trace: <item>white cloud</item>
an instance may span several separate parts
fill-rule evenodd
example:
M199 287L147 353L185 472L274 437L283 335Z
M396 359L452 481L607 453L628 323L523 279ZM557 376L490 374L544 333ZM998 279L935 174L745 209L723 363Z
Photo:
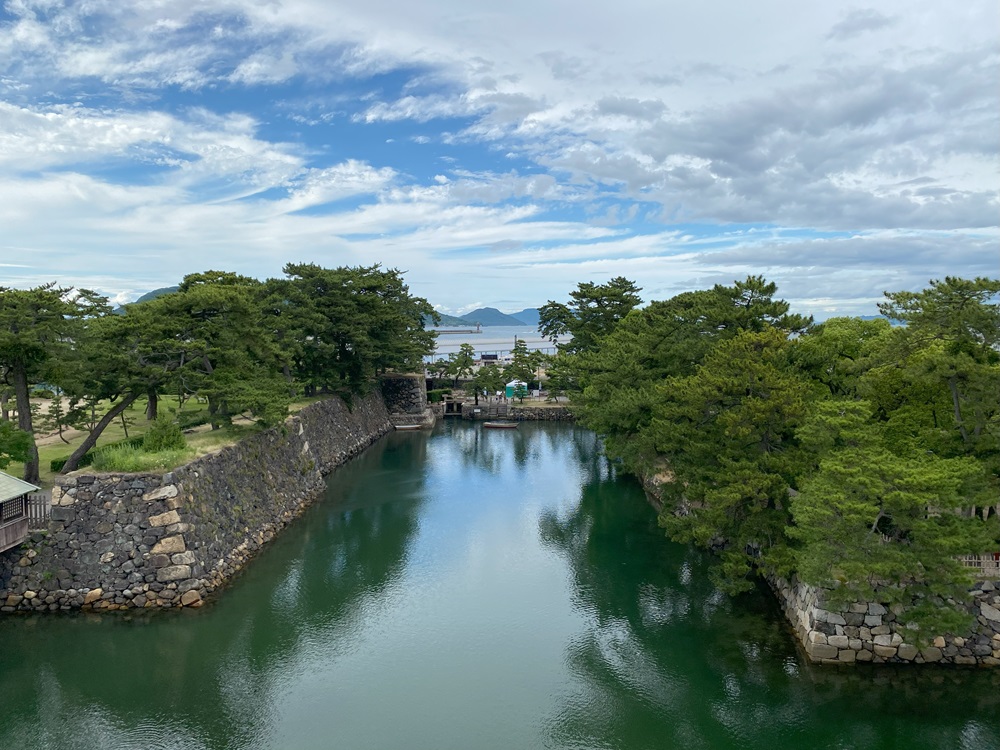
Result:
M382 262L408 269L428 289L478 300L516 287L525 305L560 296L588 275L632 273L658 293L765 269L810 304L835 307L839 298L867 305L876 286L916 285L935 275L989 267L996 254L999 103L994 93L1000 58L993 3L969 0L958 10L931 0L877 0L861 8L764 0L682 4L621 0L573 7L510 0L502 9L448 0L416 4L389 0L320 0L49 3L23 0L5 5L10 20L0 27L0 205L0 254L36 267L9 271L19 280L58 266L111 290L170 280L210 262L257 275L277 272L283 262L305 253L318 262ZM846 232L852 237L802 239L724 236L727 222ZM678 222L717 224L718 247L673 231ZM318 130L328 142L306 144L268 120L277 112L282 123ZM345 126L371 129L383 151L344 135ZM438 287L443 268L458 269L464 284ZM460 132L435 132L443 119L469 121ZM322 102L312 109L296 108L303 97Z

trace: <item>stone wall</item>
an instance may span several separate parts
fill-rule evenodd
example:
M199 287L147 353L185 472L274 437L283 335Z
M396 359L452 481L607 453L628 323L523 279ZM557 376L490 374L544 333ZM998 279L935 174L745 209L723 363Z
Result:
M571 412L568 407L557 406L551 407L540 407L517 405L512 405L509 411L509 419L520 421L574 421L575 417Z
M937 636L931 644L915 643L912 633L904 628L899 616L902 610L875 602L858 602L843 608L832 607L827 604L825 590L799 582L778 579L770 582L808 657L814 662L832 664L863 662L886 663L945 663L967 665L1000 666L1000 594L992 581L980 581L973 589L973 600L968 609L976 619L972 631L961 636Z
M809 659L815 663L845 665L859 662L876 663L939 663L963 665L1000 666L1000 584L986 580L978 582L972 590L972 600L966 608L975 620L972 630L959 636L951 635L938 636L930 643L914 643L913 635L898 618L902 611L900 607L888 607L878 602L856 602L844 608L831 606L827 600L827 591L796 580L773 579L768 582ZM675 480L665 461L658 472L641 478L648 500L660 513L663 509L662 487ZM963 606L954 601L951 606Z
M555 406L547 407L527 405L508 404L507 415L495 416L489 416L489 405L485 402L478 406L469 400L463 404L462 413L462 418L469 420L482 420L495 419L517 421L574 421L575 417L567 406Z
M416 374L393 374L382 376L380 384L384 399L390 415L390 420L393 425L420 425L424 427L433 427L438 414L428 406L425 376Z
M391 428L388 411L380 393L347 404L336 398L314 403L280 425L166 474L82 474L60 478L52 493L52 515L47 533L34 533L27 544L0 556L0 610L65 610L77 608L110 609L199 606L205 596L226 582L247 560L324 490L322 475L359 453Z

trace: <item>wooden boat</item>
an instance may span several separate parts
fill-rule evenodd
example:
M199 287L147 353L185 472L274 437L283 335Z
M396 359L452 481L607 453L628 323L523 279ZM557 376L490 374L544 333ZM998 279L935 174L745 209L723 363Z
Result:
M418 424L409 424L405 425L394 425L395 430L400 431L414 431L423 429L422 425Z
M512 429L517 428L518 424L514 421L485 421L483 424L484 428L499 429Z

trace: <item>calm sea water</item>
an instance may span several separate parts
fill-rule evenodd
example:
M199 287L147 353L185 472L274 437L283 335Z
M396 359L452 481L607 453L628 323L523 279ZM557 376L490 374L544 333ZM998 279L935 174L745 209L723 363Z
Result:
M437 339L435 353L430 359L442 358L453 352L457 352L463 343L472 344L478 356L485 353L502 355L512 349L516 339L524 340L530 350L543 349L552 349L553 345L548 340L543 338L534 327L518 327L490 326L483 327L481 333L460 333L454 334L440 333Z
M221 598L200 610L156 613L151 616L22 616L0 618L0 748L153 748L527 749L868 748L996 750L1000 745L1000 680L993 671L952 669L818 668L805 663L772 600L764 591L729 600L708 583L704 554L666 541L634 480L617 476L600 455L594 434L573 426L522 424L517 430L489 431L475 425L445 423L432 434L393 433L330 478L327 496L269 546Z

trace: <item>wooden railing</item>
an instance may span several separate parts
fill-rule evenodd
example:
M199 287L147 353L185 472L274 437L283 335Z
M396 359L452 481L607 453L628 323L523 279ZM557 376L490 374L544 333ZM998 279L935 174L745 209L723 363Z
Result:
M959 558L963 565L972 569L975 576L981 578L1000 578L1000 553L982 555L972 555L964 556Z
M49 521L51 509L51 495L47 492L31 493L26 496L26 514L28 518L28 524L30 529L39 529L47 527Z

